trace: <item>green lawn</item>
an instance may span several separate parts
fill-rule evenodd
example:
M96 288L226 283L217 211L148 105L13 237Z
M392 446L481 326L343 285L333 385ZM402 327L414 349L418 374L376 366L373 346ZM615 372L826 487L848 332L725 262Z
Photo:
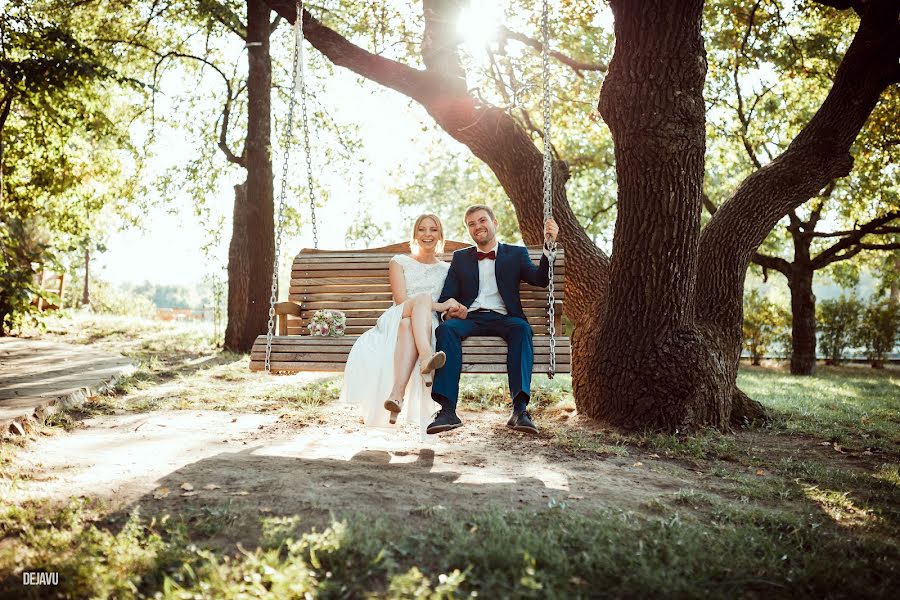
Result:
M739 374L738 385L752 397L762 401L771 413L772 421L768 424L774 431L811 435L846 446L900 452L900 369L879 370L861 367L819 367L814 377L795 377L783 371L746 366Z

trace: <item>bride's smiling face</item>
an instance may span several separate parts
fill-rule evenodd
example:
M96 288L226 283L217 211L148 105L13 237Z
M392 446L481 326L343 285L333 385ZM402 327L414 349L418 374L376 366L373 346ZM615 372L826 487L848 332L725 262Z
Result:
M420 249L428 253L434 253L438 244L442 239L440 228L434 220L430 218L424 218L419 224L415 233L415 239Z

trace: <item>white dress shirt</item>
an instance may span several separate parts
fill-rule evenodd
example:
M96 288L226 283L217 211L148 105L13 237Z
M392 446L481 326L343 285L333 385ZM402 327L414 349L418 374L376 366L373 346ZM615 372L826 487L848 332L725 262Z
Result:
M478 260L479 276L479 291L478 295L468 310L473 311L479 309L485 309L494 311L504 315L507 314L507 309L503 300L500 295L496 279L495 268L496 260L486 259ZM494 247L487 252L494 251L496 256L499 249L499 243L495 243Z

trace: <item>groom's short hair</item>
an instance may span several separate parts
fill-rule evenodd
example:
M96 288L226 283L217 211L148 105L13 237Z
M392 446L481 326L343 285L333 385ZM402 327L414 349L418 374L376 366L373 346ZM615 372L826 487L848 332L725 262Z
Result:
M485 205L475 204L477 205L471 205L466 211L464 217L464 224L467 220L469 215L478 211L482 210L486 212L492 220L496 220L495 216L491 208Z

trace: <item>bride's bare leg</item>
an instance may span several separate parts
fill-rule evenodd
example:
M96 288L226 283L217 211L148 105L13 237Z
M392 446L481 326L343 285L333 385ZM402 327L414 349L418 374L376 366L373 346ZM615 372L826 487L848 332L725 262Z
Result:
M388 399L385 404L385 408L391 411L390 423L394 423L399 412L406 387L417 359L417 354L410 319L404 316L400 322L394 357L394 378L392 388Z
M410 319L404 318L400 320L400 324L394 358L394 381L391 393L391 397L398 398L402 398L417 358L417 354L411 327Z
M431 387L433 380L433 370L442 367L446 359L442 352L435 354L432 350L432 319L433 307L432 298L425 293L412 299L411 314L411 321L414 339L418 350L420 369L427 387Z
M431 358L432 354L431 336L432 334L432 299L430 295L424 294L419 294L413 300L413 304L411 308L411 322L413 335L420 360L424 362Z

